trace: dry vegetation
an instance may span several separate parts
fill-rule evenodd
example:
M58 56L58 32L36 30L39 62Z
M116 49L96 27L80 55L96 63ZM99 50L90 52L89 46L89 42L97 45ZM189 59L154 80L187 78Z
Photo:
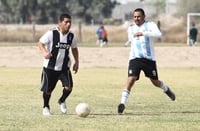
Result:
M0 41L5 42L3 41L14 42L30 42L37 41L42 34L48 30L57 26L58 25L35 25L35 28L34 26L30 24L31 25L0 25L0 29L1 33L0 37ZM170 17L168 18L168 16L165 20L166 20L167 21L162 21L164 19L160 17L161 21L161 30L163 34L162 41L162 42L169 43L185 43L186 41L186 25L183 21L182 19L177 19L175 20ZM93 43L95 42L97 38L96 34L96 30L98 27L98 25L90 26L92 25L83 25L82 23L81 30L81 34L80 36L79 29L79 25L75 24L73 24L71 29L76 35L79 39L82 38L82 42L85 43ZM127 39L127 28L128 26L124 24L124 25L117 26L113 25L105 25L106 30L107 28L109 42L114 43L124 43ZM35 35L33 35L33 29L34 27L35 29ZM170 19L168 20L167 20L166 19Z

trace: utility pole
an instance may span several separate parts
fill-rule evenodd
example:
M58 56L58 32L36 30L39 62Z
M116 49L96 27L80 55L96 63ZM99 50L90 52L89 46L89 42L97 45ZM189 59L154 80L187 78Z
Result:
M164 1L166 2L165 13L168 14L169 12L169 4L168 0Z

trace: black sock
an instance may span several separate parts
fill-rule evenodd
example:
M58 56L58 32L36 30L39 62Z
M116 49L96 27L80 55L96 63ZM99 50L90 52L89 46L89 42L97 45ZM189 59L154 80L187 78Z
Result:
M64 87L63 92L63 93L59 100L59 103L63 103L70 94L72 91L73 90L66 90Z
M49 102L51 95L52 94L48 94L44 92L43 94L43 98L44 102L43 108L46 107L51 108L49 106Z

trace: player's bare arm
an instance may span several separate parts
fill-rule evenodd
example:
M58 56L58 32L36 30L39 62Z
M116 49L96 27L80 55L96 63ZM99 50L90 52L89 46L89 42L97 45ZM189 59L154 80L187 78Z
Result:
M46 50L45 46L43 46L45 45L40 42L38 42L38 46L42 53L45 59L48 59L52 57L52 54Z
M74 57L74 61L73 70L76 74L77 73L79 68L79 57L78 48L72 48L72 53Z

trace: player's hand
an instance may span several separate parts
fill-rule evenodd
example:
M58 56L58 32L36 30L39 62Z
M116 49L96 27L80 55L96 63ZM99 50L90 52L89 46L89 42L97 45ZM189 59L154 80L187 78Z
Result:
M47 59L51 58L52 56L53 55L49 52L48 52L44 54L44 58Z
M75 64L74 62L73 69L74 73L76 74L77 73L79 68L79 64L76 62Z
M134 34L134 37L138 37L143 36L143 33L142 32L138 32Z

